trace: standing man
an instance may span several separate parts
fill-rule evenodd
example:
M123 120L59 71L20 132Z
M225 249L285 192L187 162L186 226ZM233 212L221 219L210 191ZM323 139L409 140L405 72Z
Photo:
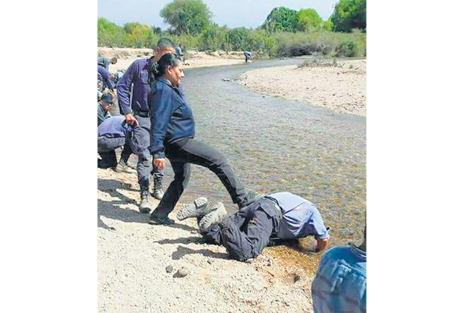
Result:
M156 199L162 199L163 195L163 171L153 167L152 157L148 149L150 145L150 106L148 102L148 98L150 91L150 86L149 81L152 77L151 67L153 63L158 62L163 55L169 53L175 53L175 45L170 39L162 38L158 41L154 56L148 59L140 59L133 62L124 75L118 82L117 89L119 105L127 123L135 127L131 144L134 153L138 155L137 172L141 195L141 202L139 208L141 213L149 213L151 209L151 204L149 200L150 173L154 180L154 190L152 194ZM131 89L132 91L132 104L131 101Z

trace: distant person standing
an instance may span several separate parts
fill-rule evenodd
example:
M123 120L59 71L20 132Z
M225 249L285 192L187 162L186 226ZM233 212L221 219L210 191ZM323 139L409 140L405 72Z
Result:
M179 59L181 59L184 63L184 58L183 51L180 43L177 48L176 46L176 53Z
M108 59L104 57L98 57L98 65L100 65L104 67L109 71L109 64L116 64L117 62L117 58L115 57Z
M312 283L311 290L314 313L334 313L339 312L362 313L366 313L366 290L367 286L366 275L366 228L364 228L364 239L362 244L358 247L352 244L347 247L336 247L331 249L324 254L320 261L317 273Z
M245 50L244 53L245 59L246 64L250 58L251 59L252 54L251 53L250 51Z
M148 100L150 89L149 81L153 79L151 69L152 64L159 61L162 56L168 53L175 53L175 44L170 40L162 37L157 44L155 55L147 59L140 59L133 62L119 81L117 85L118 100L121 111L124 116L127 123L135 127L133 134L134 141L130 144L134 153L138 155L138 162L137 167L138 181L140 186L141 198L139 209L141 213L149 213L151 209L151 205L149 200L150 174L154 179L154 190L152 194L156 199L162 199L163 195L163 169L161 170L152 166L152 156L148 149L150 145L150 107Z

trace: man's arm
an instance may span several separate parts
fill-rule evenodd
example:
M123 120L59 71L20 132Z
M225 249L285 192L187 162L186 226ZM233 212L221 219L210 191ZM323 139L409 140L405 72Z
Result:
M118 102L122 110L124 115L132 113L131 105L130 100L130 95L135 74L136 74L136 65L134 61L126 71L123 76L119 81L117 85Z
M132 114L130 99L130 95L134 78L136 75L137 70L135 61L126 71L122 77L119 81L117 85L117 89L118 103L125 117L127 124L134 125L138 126L138 122L136 118Z

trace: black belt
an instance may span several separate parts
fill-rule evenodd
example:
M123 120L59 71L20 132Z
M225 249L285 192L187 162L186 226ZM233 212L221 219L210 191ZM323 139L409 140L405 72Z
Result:
M148 117L150 116L150 112L148 111L141 111L135 110L134 113L135 114L141 117Z

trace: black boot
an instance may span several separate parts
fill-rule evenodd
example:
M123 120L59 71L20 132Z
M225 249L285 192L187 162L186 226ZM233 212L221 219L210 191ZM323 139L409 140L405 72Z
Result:
M163 186L162 179L161 177L154 176L154 184L153 189L152 196L157 199L160 200L162 199L164 194L163 190Z
M147 180L140 183L140 188L141 194L140 192L141 199L140 206L139 204L139 209L140 213L145 214L151 213L150 212L151 208L151 204L149 200L149 181Z

